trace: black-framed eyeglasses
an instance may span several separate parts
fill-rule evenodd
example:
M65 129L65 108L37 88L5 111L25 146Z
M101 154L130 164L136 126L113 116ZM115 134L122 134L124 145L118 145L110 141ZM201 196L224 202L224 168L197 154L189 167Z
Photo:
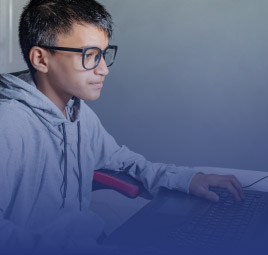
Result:
M81 49L79 48L60 47L52 46L38 45L38 47L47 49L51 50L55 50L73 52L81 52L82 54L82 66L87 70L91 70L97 67L100 62L102 56L102 54L106 63L107 67L110 67L113 63L115 59L118 47L118 46L113 45L109 45L105 50L102 50L97 47L89 47Z

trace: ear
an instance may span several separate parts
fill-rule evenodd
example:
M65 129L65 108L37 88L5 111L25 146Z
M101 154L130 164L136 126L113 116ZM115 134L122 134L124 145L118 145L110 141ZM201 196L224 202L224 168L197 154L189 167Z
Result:
M43 49L39 47L35 46L30 50L29 57L31 62L34 68L39 71L43 73L47 73L48 71L48 56L49 52L44 49Z

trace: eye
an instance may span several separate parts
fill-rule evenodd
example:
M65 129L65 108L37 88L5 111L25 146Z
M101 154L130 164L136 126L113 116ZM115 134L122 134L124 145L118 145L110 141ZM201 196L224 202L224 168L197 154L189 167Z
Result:
M93 56L93 54L91 53L87 53L86 55L85 53L85 58L89 58Z
M97 54L95 57L95 61L97 62L101 57L101 54Z

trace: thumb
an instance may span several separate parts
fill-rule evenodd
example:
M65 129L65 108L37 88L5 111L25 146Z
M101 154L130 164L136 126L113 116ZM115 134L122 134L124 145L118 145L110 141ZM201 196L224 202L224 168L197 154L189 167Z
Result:
M202 196L203 194L203 197L209 200L214 202L218 202L219 201L219 197L216 193L209 190L204 190Z

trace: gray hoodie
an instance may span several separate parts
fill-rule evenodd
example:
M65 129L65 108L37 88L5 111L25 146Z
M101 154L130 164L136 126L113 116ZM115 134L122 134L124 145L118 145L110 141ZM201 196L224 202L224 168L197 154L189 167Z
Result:
M0 76L0 217L0 250L6 248L26 249L31 250L46 246L61 250L72 240L81 242L83 236L95 240L102 231L103 221L90 211L93 171L99 169L108 169L116 171L125 171L130 175L144 184L145 188L155 194L161 186L189 193L189 184L195 172L187 167L180 167L159 163L151 163L142 156L129 150L126 146L119 146L111 135L104 129L95 113L80 99L73 97L66 106L67 120L54 103L36 88L28 71L17 76L6 74Z

